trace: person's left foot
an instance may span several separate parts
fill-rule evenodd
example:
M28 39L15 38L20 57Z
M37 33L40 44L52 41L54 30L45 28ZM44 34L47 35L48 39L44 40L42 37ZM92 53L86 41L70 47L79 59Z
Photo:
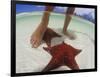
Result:
M75 36L74 32L68 31L64 32L66 31L63 31L64 35L68 36L69 39L74 40L76 39L76 34Z

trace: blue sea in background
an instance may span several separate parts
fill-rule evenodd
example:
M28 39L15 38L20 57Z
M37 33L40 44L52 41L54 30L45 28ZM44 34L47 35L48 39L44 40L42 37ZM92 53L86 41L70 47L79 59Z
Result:
M45 10L45 6L39 5L29 5L21 4L17 4L16 7L16 13L27 12L40 11L44 11ZM65 13L64 8L61 8L55 7L53 11L54 12L60 13L64 13L64 11Z
M37 11L41 11L45 10L45 6L37 7L39 6L33 5L29 5L17 4L16 7L16 13L28 12Z
M79 16L85 19L94 23L95 23L95 13L94 15L95 11L96 10L89 8L75 8L74 16L75 15ZM35 5L21 4L16 4L16 14L26 12L30 12L43 11L45 10L45 6L41 5ZM58 6L60 7L56 6L55 7L53 11L53 12L60 13L65 13L65 12L68 7L62 7Z

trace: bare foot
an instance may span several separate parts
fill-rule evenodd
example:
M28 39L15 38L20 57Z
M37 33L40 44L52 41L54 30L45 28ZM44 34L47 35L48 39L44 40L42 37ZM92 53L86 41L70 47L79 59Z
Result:
M46 32L47 27L43 25L46 25L44 23L40 23L40 24L35 31L35 33L34 31L31 37L30 43L32 44L32 47L37 48L40 44L42 40L45 30Z
M74 32L68 31L65 32L65 31L62 32L72 40L74 40L76 38L76 34L75 36Z

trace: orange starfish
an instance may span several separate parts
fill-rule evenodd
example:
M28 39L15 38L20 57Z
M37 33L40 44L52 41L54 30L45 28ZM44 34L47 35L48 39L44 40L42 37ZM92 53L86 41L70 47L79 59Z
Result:
M55 37L60 37L62 36L58 34L51 29L49 28L48 27L45 33L44 34L43 39L49 47L50 45L51 47L51 40Z
M52 57L51 61L50 61L46 67L44 68L42 72L44 72L52 70L57 68L63 65L65 65L72 69L73 70L79 70L79 67L77 63L76 64L75 56L79 54L81 50L79 49L77 49L73 47L70 45L66 44L63 42L64 43L51 47L43 47L44 49L45 50L50 53L50 54Z

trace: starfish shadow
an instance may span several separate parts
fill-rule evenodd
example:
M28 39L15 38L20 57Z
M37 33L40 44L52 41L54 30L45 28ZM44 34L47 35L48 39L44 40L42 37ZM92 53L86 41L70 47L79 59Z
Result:
M59 28L57 29L53 30L57 32L55 33L59 33L58 34L62 36L60 37L56 37L50 41L53 43L50 45L53 46L61 43L66 39L72 40L70 39L69 38L67 35L63 34L63 32L61 28ZM74 31L70 30L68 30L69 32L74 33Z

